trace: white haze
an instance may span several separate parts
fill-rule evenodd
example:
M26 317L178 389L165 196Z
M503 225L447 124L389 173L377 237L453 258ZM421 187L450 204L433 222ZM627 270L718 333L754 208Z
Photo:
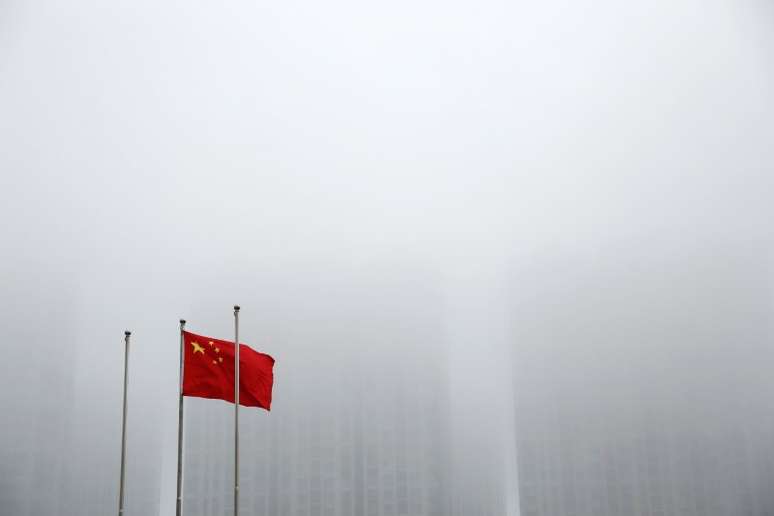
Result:
M766 486L774 471L774 382L771 378L774 184L774 10L763 1L543 2L201 2L4 2L0 4L0 199L2 257L0 261L0 515L13 516L106 514L117 506L123 330L133 330L129 409L128 515L170 514L174 507L178 369L177 318L185 317L192 331L228 338L233 330L231 305L242 304L242 339L278 359L273 413L247 412L248 443L313 409L322 423L338 416L326 410L341 378L383 370L385 361L422 365L439 400L449 469L440 515L772 514L774 505ZM707 478L690 487L690 508L663 494L679 488L634 475L632 496L622 494L606 466L588 466L587 447L638 466L627 445L642 436L645 456L669 454L670 475ZM227 408L191 399L188 417L232 417ZM375 374L376 395L389 395L403 377ZM552 476L557 464L572 464L575 480ZM360 398L346 390L337 400L344 412ZM647 444L665 441L689 458ZM600 506L581 496L606 492ZM187 451L205 445L192 434ZM742 444L723 438L746 434ZM421 450L407 435L406 448Z

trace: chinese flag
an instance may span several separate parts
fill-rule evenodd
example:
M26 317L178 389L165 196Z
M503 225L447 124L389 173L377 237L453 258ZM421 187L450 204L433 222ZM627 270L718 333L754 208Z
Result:
M184 356L183 395L188 396L223 400L234 404L235 343L198 335L184 331ZM256 351L244 344L240 344L240 382L239 405L259 407L270 410L272 396L274 359L270 356Z

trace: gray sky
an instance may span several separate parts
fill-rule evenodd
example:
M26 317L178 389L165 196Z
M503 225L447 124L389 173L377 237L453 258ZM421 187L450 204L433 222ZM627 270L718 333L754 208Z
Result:
M473 372L480 382L450 382L455 464L464 472L475 459L504 479L495 496L514 514L515 457L514 370L530 359L564 372L561 360L540 351L558 308L601 321L614 306L632 312L674 295L723 295L724 303L707 308L680 302L649 320L619 319L618 335L638 335L644 326L667 327L670 319L703 323L727 317L732 331L712 345L733 346L742 326L737 307L771 313L774 107L774 12L768 3L688 0L627 3L399 1L381 5L358 2L34 2L0 2L0 181L2 320L4 354L14 358L2 364L4 432L21 439L46 386L71 393L67 407L55 406L57 421L70 426L71 459L82 468L115 462L122 330L134 330L132 416L157 419L158 425L130 422L140 442L157 443L163 452L133 466L139 472L155 463L163 476L162 511L173 505L177 318L196 321L195 331L227 337L231 330L231 304L243 304L246 341L300 367L308 365L335 327L342 348L361 342L369 327L357 320L370 291L391 310L417 295L414 328L444 328L436 343L450 378ZM542 302L530 312L528 299L550 297L564 280L595 291L619 286L597 302ZM67 370L36 368L26 349L44 361L61 352L67 356ZM562 336L560 347L608 341L583 326L577 342ZM113 478L105 474L99 483L106 508L113 504ZM772 334L765 317L751 319L759 344ZM25 478L36 478L52 458L47 450ZM694 345L666 331L665 348ZM632 339L627 359L642 354L645 343ZM659 298L646 287L655 279L665 282ZM378 349L390 347L388 337L364 341ZM17 446L0 438L0 448L7 457ZM756 360L738 362L740 378ZM665 281L693 271L690 282ZM461 501L457 514L476 511ZM28 381L39 385L24 397ZM281 381L295 381L287 369Z

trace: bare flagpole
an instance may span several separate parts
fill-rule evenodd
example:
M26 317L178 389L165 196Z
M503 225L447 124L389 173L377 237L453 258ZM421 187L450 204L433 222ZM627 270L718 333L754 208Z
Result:
M118 516L123 516L124 508L124 491L125 469L126 434L127 406L127 391L128 369L128 363L130 339L131 331L125 331L125 348L124 373L123 396L122 436L121 460L120 469L119 504Z
M176 510L176 516L182 516L182 472L183 430L184 414L183 391L184 343L184 336L183 334L186 322L184 319L180 319L180 355L179 378L179 409L178 432L177 467L177 487Z
M239 388L240 384L239 375L240 370L239 351L239 315L240 307L235 304L234 309L235 335L235 415L234 431L235 443L234 477L235 481L234 488L234 516L238 516L239 488L239 430L238 419L239 397Z

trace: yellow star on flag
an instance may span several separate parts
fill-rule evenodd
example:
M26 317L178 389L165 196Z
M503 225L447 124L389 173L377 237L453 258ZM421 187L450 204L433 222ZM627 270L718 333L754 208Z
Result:
M193 352L194 354L198 352L204 354L204 349L196 342L191 342L193 348Z

